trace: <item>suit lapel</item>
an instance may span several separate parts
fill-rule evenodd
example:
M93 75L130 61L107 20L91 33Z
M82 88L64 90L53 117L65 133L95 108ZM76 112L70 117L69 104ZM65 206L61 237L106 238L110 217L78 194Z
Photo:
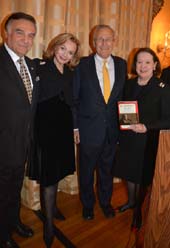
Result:
M34 62L27 57L25 57L25 60L27 64L31 77L33 85L32 100L31 108L32 106L32 109L34 105L35 105L37 97L38 85L37 79L36 77L36 73L35 66Z
M88 80L93 82L93 86L95 91L97 94L99 100L101 103L101 101L105 103L105 102L102 91L100 85L99 80L97 75L95 62L94 55L90 57L89 66L90 76L90 80Z
M25 60L26 62L31 76L33 85L37 82L35 82L36 77L35 66L32 60L31 60L27 57L25 57Z
M115 81L112 89L111 92L109 99L110 101L110 99L115 97L120 90L120 86L119 83L121 76L121 66L120 66L118 61L117 61L116 57L114 57L112 56L113 61L114 59L115 74Z
M3 59L4 71L5 69L6 73L11 79L14 85L15 83L16 85L21 92L21 94L25 96L25 98L29 98L27 97L27 93L25 87L21 78L18 71L17 70L15 65L13 61L8 53L5 48L6 47L2 47L2 54L4 58Z
M21 86L22 81L20 76L13 61L10 56L5 49L4 47L4 54L3 52L4 60L3 58L4 64L4 71L5 69L7 74L10 78L11 76L11 78L14 82L15 83ZM14 79L15 77L15 81Z

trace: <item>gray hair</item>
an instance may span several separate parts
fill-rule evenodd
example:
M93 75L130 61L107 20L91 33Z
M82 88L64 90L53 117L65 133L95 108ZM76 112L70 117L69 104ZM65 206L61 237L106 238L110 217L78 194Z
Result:
M115 31L108 25L104 24L98 24L100 25L96 25L94 28L93 33L93 42L95 42L98 31L102 29L109 29L112 33L114 39L115 35Z

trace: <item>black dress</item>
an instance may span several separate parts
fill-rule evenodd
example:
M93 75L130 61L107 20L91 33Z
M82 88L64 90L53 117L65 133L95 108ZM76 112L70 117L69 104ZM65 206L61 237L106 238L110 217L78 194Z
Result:
M146 125L148 131L145 133L136 133L130 130L124 130L120 132L120 142L116 161L114 171L115 176L135 183L147 185L151 183L153 176L158 145L159 131L161 129L170 129L170 89L169 85L164 85L157 77L152 77L146 86L139 86L137 83L137 78L128 80L126 84L125 89L124 100L137 100L139 108L139 116L140 122Z
M72 113L71 109L72 103L72 77L73 72L66 66L64 68L64 73L62 74L58 71L52 60L48 61L44 61L36 60L37 64L37 73L40 78L39 95L39 102L37 108L35 120L34 133L33 157L32 162L29 168L29 178L36 180L45 186L53 185L68 175L74 173L75 169L75 156L74 149L73 128Z

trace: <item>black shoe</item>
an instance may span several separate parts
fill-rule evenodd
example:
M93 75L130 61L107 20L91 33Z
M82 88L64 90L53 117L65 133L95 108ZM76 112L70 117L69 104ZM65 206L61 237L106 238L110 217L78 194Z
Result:
M93 210L92 208L83 208L82 215L85 220L90 220L94 219L94 215Z
M135 204L125 204L120 206L119 205L118 210L119 212L123 212L129 209L133 209L135 206Z
M111 218L115 216L115 212L112 206L110 205L106 206L102 206L102 210L106 218Z
M54 215L56 219L61 220L65 220L66 218L65 217L58 208L55 208L55 212Z
M14 229L16 233L23 237L32 237L34 234L33 230L29 227L20 222L18 223L17 224Z
M132 232L136 232L134 233L138 232L142 225L142 217L141 213L137 213L139 214L134 214L132 222L131 227Z
M16 242L12 239L11 238L1 243L0 244L0 248L19 248L19 247Z

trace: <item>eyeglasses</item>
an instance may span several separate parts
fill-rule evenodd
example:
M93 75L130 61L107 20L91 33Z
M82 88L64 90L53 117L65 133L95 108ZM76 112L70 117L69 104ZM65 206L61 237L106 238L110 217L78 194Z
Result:
M110 43L114 41L114 38L113 37L103 38L101 37L94 40L98 43Z

